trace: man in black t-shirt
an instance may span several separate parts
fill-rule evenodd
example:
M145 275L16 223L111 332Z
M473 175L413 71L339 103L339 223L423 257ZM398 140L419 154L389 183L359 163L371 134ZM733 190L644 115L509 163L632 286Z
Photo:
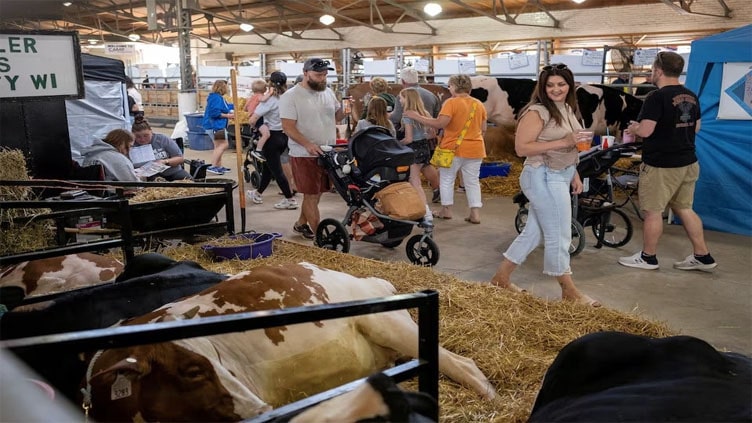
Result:
M680 84L678 78L683 69L684 59L678 54L671 52L659 52L652 66L651 82L659 88L650 93L645 100L637 122L632 121L627 130L644 139L638 194L641 208L645 216L643 230L643 250L631 256L619 258L619 263L625 266L653 270L659 268L656 254L658 242L663 230L662 213L668 205L680 220L693 246L693 254L674 264L675 268L682 270L698 270L709 271L717 266L705 243L701 218L692 210L695 185L699 175L699 166L695 152L695 135L700 129L701 110L698 98L694 93Z

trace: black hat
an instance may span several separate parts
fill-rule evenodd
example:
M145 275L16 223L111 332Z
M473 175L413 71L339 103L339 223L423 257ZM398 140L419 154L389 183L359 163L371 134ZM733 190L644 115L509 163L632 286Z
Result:
M304 62L303 71L309 71L313 70L314 71L319 72L327 70L334 70L334 68L330 67L330 62L319 58L309 58Z
M282 86L287 84L287 75L284 73L280 71L273 71L270 76L269 79L271 83L277 86Z

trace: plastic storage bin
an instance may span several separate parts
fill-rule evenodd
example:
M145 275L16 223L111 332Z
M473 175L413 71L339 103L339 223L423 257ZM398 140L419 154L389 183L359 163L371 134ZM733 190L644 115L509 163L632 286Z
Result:
M509 173L511 167L511 163L501 162L491 162L489 163L482 163L481 165L479 178L485 178L491 176L507 176Z
M199 132L188 131L188 148L195 150L212 150L214 147L212 138L203 130Z
M273 251L272 244L273 240L282 236L280 233L246 233L229 237L232 239L244 238L248 239L249 244L245 245L224 247L220 246L205 245L201 248L208 253L215 260L220 261L228 259L238 259L243 260L267 257L271 255Z
M183 115L185 116L188 128L188 131L193 132L203 132L204 130L202 125L203 117L203 113L190 113Z

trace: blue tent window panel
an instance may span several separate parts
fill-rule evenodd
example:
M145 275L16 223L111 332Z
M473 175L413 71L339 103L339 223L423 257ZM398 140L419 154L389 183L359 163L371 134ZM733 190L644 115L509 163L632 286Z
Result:
M725 91L729 96L732 99L752 117L752 71L750 71L729 87Z

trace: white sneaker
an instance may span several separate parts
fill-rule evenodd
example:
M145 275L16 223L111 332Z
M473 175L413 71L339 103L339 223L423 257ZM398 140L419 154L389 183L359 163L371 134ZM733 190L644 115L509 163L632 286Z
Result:
M255 190L248 190L246 193L247 195L251 200L254 204L262 204L263 202L262 195L258 193L258 191L254 189Z
M631 256L626 257L622 257L618 259L619 264L629 267L644 269L649 270L654 270L659 268L659 264L651 264L642 259L642 251L638 251L638 252Z
M293 198L289 199L286 198L284 199L278 203L274 204L274 208L279 209L285 209L290 210L297 209L299 206L297 201Z
M705 264L695 258L694 255L689 255L682 261L674 263L673 267L680 270L694 270L709 271L717 266L717 261L709 264Z

